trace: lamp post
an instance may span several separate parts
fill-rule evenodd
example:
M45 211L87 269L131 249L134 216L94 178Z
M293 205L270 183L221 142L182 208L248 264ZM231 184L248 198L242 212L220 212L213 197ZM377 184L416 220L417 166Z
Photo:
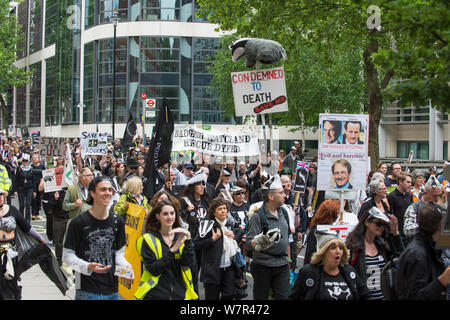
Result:
M114 28L113 45L113 69L112 90L112 133L113 141L115 141L115 114L116 108L115 99L116 87L115 89L116 69L116 30L118 22L120 19L118 16L117 12L117 8L114 8L113 15L111 16L111 20L113 23Z

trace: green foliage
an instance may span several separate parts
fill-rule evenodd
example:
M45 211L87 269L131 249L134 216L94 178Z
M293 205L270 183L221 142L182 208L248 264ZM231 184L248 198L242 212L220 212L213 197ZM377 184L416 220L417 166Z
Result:
M450 78L450 50L449 46L450 30L450 4L447 0L435 1L405 1L388 2L385 6L384 13L385 18L389 20L402 31L392 32L397 50L391 50L387 48L381 48L378 53L373 55L373 61L377 66L385 68L394 68L397 81L393 81L383 92L384 97L390 101L397 101L399 106L408 106L412 103L416 106L427 105L431 97L433 106L445 111L450 111L450 92L449 88Z
M0 0L0 84L0 104L2 116L3 130L4 128L8 134L8 113L12 111L8 109L5 101L7 98L6 93L12 86L20 86L30 82L31 80L31 74L22 68L18 68L13 64L17 59L17 46L23 39L23 32L17 22L16 16L11 16L10 13L11 9L10 5L10 1L4 0Z
M319 113L328 112L339 112L358 113L367 99L365 95L364 82L362 75L361 51L349 46L337 45L315 37L302 36L289 25L288 20L276 22L274 27L269 23L253 24L254 29L249 29L245 22L238 24L250 33L241 35L270 39L280 42L286 50L288 57L287 61L268 66L259 64L259 68L272 68L282 64L286 71L286 82L289 110L288 112L273 114L274 124L300 126L302 113L305 118L305 126L315 130L318 124ZM215 59L209 68L209 72L214 76L211 83L212 89L212 94L217 95L219 102L224 108L227 116L235 115L232 87L229 73L245 70L244 58L235 63L231 59L230 44L239 37L237 32L230 35L223 36L219 41L220 49L216 54ZM258 19L263 20L263 15L272 16L277 12L281 15L284 9L282 5L286 2L281 1L278 7L262 5L264 1L251 2L259 8L252 19ZM218 19L214 22L228 21L221 9L210 11L210 19ZM241 10L241 17L246 21L250 16ZM229 5L240 7L241 3L233 2ZM233 17L237 19L234 9ZM230 26L224 22L224 26Z
M16 47L19 42L23 40L23 33L20 26L18 25L16 17L10 15L10 9L9 1L5 0L0 0L0 64L0 92L4 93L6 91L12 86L18 86L29 82L29 78L30 74L23 69L15 67L14 63L17 59L17 51Z

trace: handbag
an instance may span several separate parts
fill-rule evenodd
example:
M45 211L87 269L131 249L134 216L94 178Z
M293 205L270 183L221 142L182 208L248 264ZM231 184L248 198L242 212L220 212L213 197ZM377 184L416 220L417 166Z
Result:
M245 267L246 263L246 261L240 250L232 257L232 262L238 267L240 268Z

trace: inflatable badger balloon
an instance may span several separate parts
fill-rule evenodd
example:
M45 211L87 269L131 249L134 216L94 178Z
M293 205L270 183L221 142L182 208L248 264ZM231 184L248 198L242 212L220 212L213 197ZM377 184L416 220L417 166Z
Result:
M237 40L233 43L229 47L232 52L232 60L236 62L243 57L245 57L246 63L246 67L249 68L254 66L256 62L260 62L266 64L272 64L277 62L281 59L285 60L287 58L286 53L284 49L278 42L270 40L254 38L244 38Z

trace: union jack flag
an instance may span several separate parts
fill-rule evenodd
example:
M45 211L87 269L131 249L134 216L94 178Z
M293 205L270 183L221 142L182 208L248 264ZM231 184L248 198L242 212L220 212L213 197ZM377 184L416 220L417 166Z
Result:
M297 169L302 168L300 169L309 170L309 166L310 164L309 162L297 161Z

